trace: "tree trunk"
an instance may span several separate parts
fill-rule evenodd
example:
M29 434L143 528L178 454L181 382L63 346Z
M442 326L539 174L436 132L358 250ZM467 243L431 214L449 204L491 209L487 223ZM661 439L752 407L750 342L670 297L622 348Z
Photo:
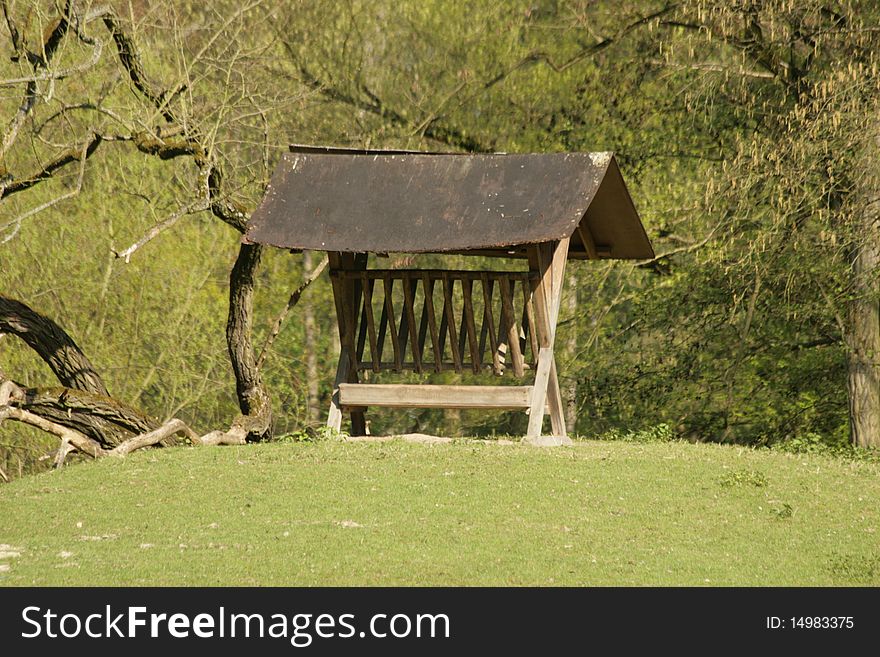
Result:
M272 414L269 393L262 381L252 345L251 324L255 273L260 261L263 246L252 244L242 244L230 276L230 303L226 334L228 351L235 376L238 401L242 415L234 422L232 431L243 431L253 439L260 439L268 434L271 426Z
M851 441L858 447L880 448L880 298L876 282L880 264L880 231L877 226L880 219L880 174L876 171L880 158L880 136L874 135L868 141L870 151L866 159L872 166L867 167L860 182L863 186L865 202L858 215L853 253L853 297L848 309L848 389Z
M161 425L155 418L150 418L137 409L108 396L70 388L23 388L24 397L12 404L23 410L28 411L57 424L76 431L96 441L105 449L111 449L132 437L155 429ZM167 441L162 444L175 444Z
M573 374L575 370L574 366L578 346L577 341L577 291L578 287L575 275L571 274L568 281L567 309L571 322L568 338L566 342L566 359L570 365L569 379L565 394L565 414L566 426L569 433L576 434L577 414L577 376Z
M155 418L148 417L136 409L111 397L103 381L87 357L64 329L53 320L37 312L22 302L0 295L0 332L14 335L22 340L49 365L63 387L23 388L23 397L12 402L15 407L82 434L100 444L102 448L110 449L136 435L155 429L159 424ZM5 376L0 372L0 384ZM174 444L167 440L162 444Z
M306 363L307 395L307 412L309 420L318 423L321 413L319 393L316 329L315 321L314 306L310 299L303 306L304 320ZM303 263L305 275L309 276L313 269L312 251L303 251Z
M20 338L46 362L64 387L77 389L109 397L108 390L89 360L69 335L57 323L35 311L22 302L0 295L0 333L8 333Z

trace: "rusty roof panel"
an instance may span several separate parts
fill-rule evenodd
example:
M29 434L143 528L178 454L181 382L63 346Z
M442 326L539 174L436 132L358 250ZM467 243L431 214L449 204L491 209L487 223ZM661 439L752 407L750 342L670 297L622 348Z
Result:
M286 248L349 252L443 252L477 250L504 253L506 247L549 241L571 236L582 219L605 255L614 258L646 258L654 255L611 153L519 154L435 154L303 147L284 156L276 169L261 206L253 213L244 240Z

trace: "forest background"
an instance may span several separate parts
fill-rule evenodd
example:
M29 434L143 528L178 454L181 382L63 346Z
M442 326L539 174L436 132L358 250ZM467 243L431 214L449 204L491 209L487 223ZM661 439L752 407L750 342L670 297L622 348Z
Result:
M153 418L143 428L178 417L199 433L230 427L249 440L307 436L326 416L338 349L332 297L325 272L316 278L273 334L289 296L319 267L323 255L241 246L241 230L261 197L273 168L290 142L471 152L614 151L658 256L650 261L573 263L568 270L556 346L572 433L592 437L651 431L695 441L820 447L880 446L880 308L877 285L880 203L880 6L874 1L547 0L250 2L2 0L0 95L0 378L43 397L28 408L60 424L97 413L95 403L71 404L71 391L99 394ZM370 413L374 434L523 435L526 418L520 414L416 410ZM87 357L95 377L85 384L22 337L22 304L61 327ZM8 478L46 467L38 458L57 445L57 438L18 421L0 424L0 467ZM98 442L112 446L122 438L98 427ZM414 263L406 254L391 254L391 267ZM421 256L415 266L431 266L432 256Z

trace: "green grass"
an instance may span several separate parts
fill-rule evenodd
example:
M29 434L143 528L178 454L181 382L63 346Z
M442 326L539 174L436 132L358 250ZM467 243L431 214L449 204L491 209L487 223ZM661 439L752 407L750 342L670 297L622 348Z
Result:
M159 450L70 467L0 487L0 563L0 585L880 585L880 465L873 462L685 443L582 442L571 448L548 449L463 442L434 446L408 443L323 443Z

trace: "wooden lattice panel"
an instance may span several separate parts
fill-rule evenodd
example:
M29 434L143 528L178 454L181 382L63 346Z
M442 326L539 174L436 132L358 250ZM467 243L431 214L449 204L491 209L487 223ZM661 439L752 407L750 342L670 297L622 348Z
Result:
M499 376L509 372L519 379L536 366L539 346L533 297L540 276L535 272L379 269L354 271L334 270L331 275L337 285L345 286L352 294L354 313L349 309L347 316L353 319L353 327L345 332L350 353L356 354L353 363L356 370L434 372L448 371L478 373L488 370Z

